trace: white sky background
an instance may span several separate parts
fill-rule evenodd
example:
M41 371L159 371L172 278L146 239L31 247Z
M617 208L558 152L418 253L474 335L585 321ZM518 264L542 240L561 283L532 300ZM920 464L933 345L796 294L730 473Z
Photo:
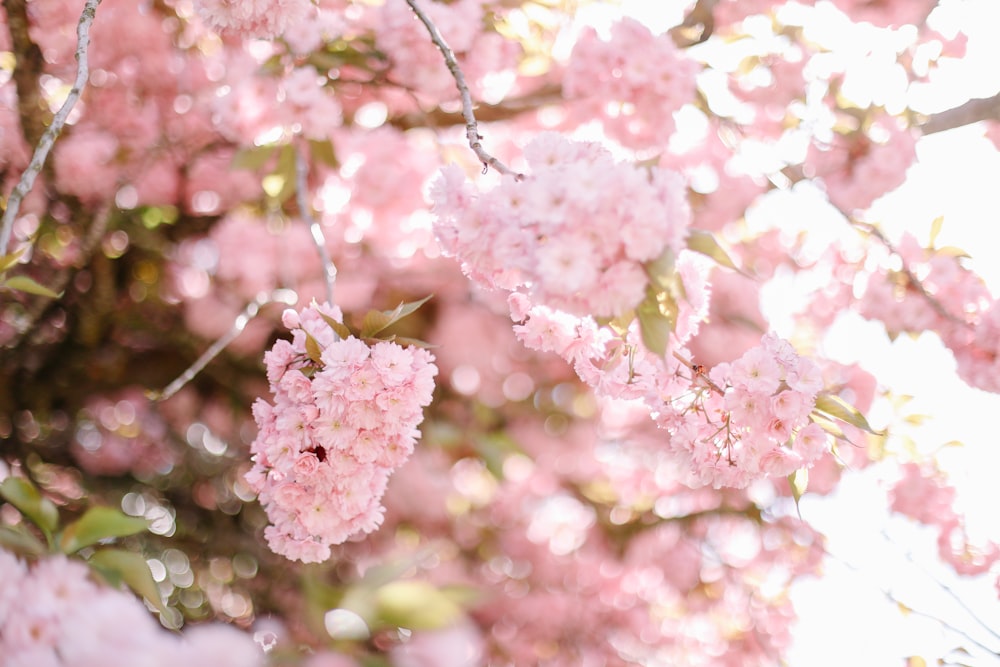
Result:
M1000 660L986 656L967 640L916 614L905 615L883 594L887 590L912 608L939 617L999 650L1000 641L978 626L936 581L946 584L995 631L1000 633L1000 607L993 577L958 578L937 560L936 531L900 517L889 517L885 493L893 468L879 466L846 476L834 497L804 497L801 515L827 536L829 553L824 578L800 583L792 593L799 616L788 662L792 667L903 665L906 656L920 655L933 665L939 657L970 665L1000 665ZM831 327L821 349L826 356L847 363L858 362L894 393L915 396L900 415L884 401L878 401L869 415L876 429L889 424L901 434L913 437L921 451L928 453L946 442L959 440L964 446L945 449L938 459L959 492L959 510L967 513L974 542L1000 537L1000 428L992 420L1000 414L1000 396L970 389L957 378L952 354L931 333L890 343L882 327L848 315ZM983 127L977 124L920 139L917 165L911 168L907 183L872 207L873 217L894 240L906 229L926 244L932 220L942 214L945 221L936 245L962 247L973 257L971 267L984 278L995 296L1000 294L1000 154L983 136ZM972 97L988 97L1000 90L1000 0L942 0L931 24L946 35L959 25L969 38L966 58L948 63L928 84L905 91L894 85L891 68L873 66L864 53L877 42L870 26L853 27L825 11L816 34L857 64L847 73L859 102L872 95L891 109L906 104L928 113L956 106ZM842 233L844 223L831 219L830 213L788 195L757 211L809 230L821 243ZM689 3L682 1L623 0L626 13L642 18L656 32L675 24ZM791 336L791 312L802 297L796 285L772 285L764 294L764 305L778 333ZM580 20L599 27L608 26L607 14L583 12ZM913 413L928 415L925 424L902 428L902 416ZM951 651L961 646L973 652L971 657ZM898 437L889 446L900 448Z

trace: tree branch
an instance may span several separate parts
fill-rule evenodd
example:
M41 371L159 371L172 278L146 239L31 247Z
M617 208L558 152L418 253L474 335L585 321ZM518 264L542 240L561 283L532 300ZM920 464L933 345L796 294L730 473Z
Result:
M558 84L547 84L523 96L508 99L496 104L478 104L475 113L477 121L494 122L509 120L522 114L532 112L547 104L558 104L564 102L562 95L562 87ZM398 129L405 130L421 127L448 127L462 124L467 122L462 111L445 111L438 107L430 111L409 113L389 118L387 122Z
M924 135L931 134L986 120L1000 120L1000 93L989 98L973 99L957 107L927 116L925 120L918 125Z
M930 294L920 280L907 265L901 254L879 228L872 224L855 220L849 217L847 218L853 225L871 234L877 239L893 254L900 258L902 270L907 279L909 285L913 287L935 312L944 319L963 326L969 326L969 322L955 315L947 310L934 295Z
M17 93L19 114L23 135L29 146L37 144L45 130L45 118L41 111L45 108L39 85L39 79L44 71L45 61L40 49L30 38L29 25L25 0L4 0L3 4L7 15L7 22L14 52L17 56L13 76Z
M30 162L8 199L0 227L0 257L6 255L10 238L21 201L30 191L38 174L44 165L45 161L69 114L79 98L88 78L88 67L87 52L89 44L89 30L101 0L87 0L79 20L77 30L77 47L75 55L77 60L77 69L75 81L64 103L54 117L48 128L42 133Z
M279 302L290 305L296 302L297 296L292 290L283 289L276 290L259 294L255 300L249 303L236 318L230 330L216 341L188 368L184 372L161 391L147 391L147 396L150 400L161 401L168 399L198 375L199 372L241 333L249 322L259 313L261 307L270 303Z
M405 0L413 12L426 28L433 42L444 56L445 62L454 79L461 97L463 117L466 125L466 134L470 147L483 164L485 169L492 167L502 174L512 175L521 180L523 175L513 171L502 162L488 153L481 144L482 137L478 131L477 121L473 112L473 104L470 91L453 52L429 17L420 9L415 0Z

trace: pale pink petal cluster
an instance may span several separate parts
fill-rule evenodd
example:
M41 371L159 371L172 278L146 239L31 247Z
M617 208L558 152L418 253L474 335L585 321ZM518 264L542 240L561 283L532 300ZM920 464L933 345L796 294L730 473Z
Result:
M752 348L732 363L720 363L709 371L698 368L691 369L691 382L687 395L646 396L645 400L659 426L670 433L668 448L672 455L686 466L700 483L741 488L762 477L784 477L799 469L811 467L828 448L828 437L819 425L811 420L817 397L824 384L820 369L810 358L798 355L788 342L768 333L757 347Z
M259 398L253 409L259 432L251 447L255 464L246 477L265 509L271 523L264 531L271 550L293 560L319 563L329 558L331 545L340 544L355 534L372 532L381 524L384 509L380 503L390 474L408 459L420 434L417 428L423 417L422 408L430 403L437 371L432 355L424 349L383 341L370 345L356 338L339 339L326 318L339 322L342 316L338 308L316 303L298 313L287 310L282 320L292 331L292 341L280 340L264 356L274 404Z
M658 427L667 433L667 443L659 451L687 476L689 485L742 488L759 479L786 476L799 469L812 467L829 449L829 437L811 417L825 380L816 362L795 352L788 342L769 334L732 363L721 363L710 369L697 365L689 368L673 357L661 358L645 350L635 323L623 340L589 318L577 318L536 305L527 311L524 321L514 327L519 339L530 349L553 352L572 363L580 378L602 399L641 400ZM674 337L672 349L682 358L689 355ZM694 316L704 317L704 310Z
M377 48L388 57L392 64L392 76L394 81L419 94L435 99L453 99L459 97L456 85L441 56L440 52L430 39L427 31L405 2L386 2L376 11L372 26ZM485 19L482 0L458 0L450 3L422 2L421 8L436 26L448 45L458 58L470 84L475 84L475 74L470 72L468 59L488 56L491 49L481 49L483 37L487 36L482 29ZM491 63L494 71L501 68L498 63Z
M447 167L432 188L436 215L435 231L446 252L459 258L467 275L485 286L523 292L535 303L576 315L611 317L627 312L644 299L649 280L644 266L668 250L677 255L683 247L690 219L683 180L677 173L616 162L608 151L594 143L572 141L554 133L543 133L527 145L524 152L531 174L522 180L506 175L497 188L481 193L467 182L458 166Z
M626 18L614 24L610 30L610 40L601 40L593 29L585 30L574 47L562 81L565 98L582 103L592 118L600 118L608 135L628 148L647 148L651 145L666 145L676 128L672 113L694 100L696 91L695 78L702 66L677 48L669 34L653 35L647 27L634 19Z
M10 667L77 667L81 666L130 667L134 665L165 667L179 664L227 667L256 667L264 664L264 655L249 636L226 625L199 626L179 636L163 630L139 600L128 593L99 584L90 577L90 571L82 562L59 555L39 561L30 566L4 550L0 550L0 663Z
M1000 392L1000 308L981 278L963 265L956 253L923 248L911 234L905 234L896 247L898 257L910 275L890 266L888 273L878 272L871 275L858 305L859 312L866 317L881 321L891 335L907 332L935 331L956 358L958 375L970 385L990 392ZM910 276L919 281L919 286L913 283Z
M811 145L806 162L824 182L829 199L833 204L846 213L868 208L878 198L901 185L905 179L907 170L916 160L916 138L910 130L901 127L893 120L873 123L867 132L855 132L849 135L838 135L830 145L821 147Z
M312 4L309 0L196 0L195 4L198 12L208 25L222 31L233 32L245 37L268 38L280 35L285 29L299 21L310 11Z
M937 0L832 0L834 5L856 22L867 22L879 27L896 27L907 24L921 25L937 4Z
M923 524L938 528L938 549L941 559L950 565L959 575L973 576L988 572L1000 559L1000 544L990 541L983 545L972 544L966 529L965 518L953 508L957 490L947 483L946 477L931 464L906 463L901 466L902 475L889 492L890 507L894 511L910 517Z

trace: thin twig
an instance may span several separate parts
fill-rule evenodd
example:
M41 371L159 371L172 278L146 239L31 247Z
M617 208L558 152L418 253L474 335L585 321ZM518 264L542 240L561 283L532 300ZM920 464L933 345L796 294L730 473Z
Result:
M930 115L922 122L918 126L923 134L927 135L971 124L975 122L987 120L1000 120L1000 94L991 97L972 99L962 105Z
M276 289L276 290L259 294L255 300L249 303L243 311L237 316L231 329L224 335L213 343L196 361L177 378L161 391L147 391L147 397L152 400L160 401L168 399L198 375L197 374L242 332L251 319L257 315L261 307L273 302L279 302L291 305L297 301L297 296L294 291L287 289Z
M9 197L0 228L0 257L6 255L15 220L22 200L30 191L38 174L42 169L49 153L65 122L80 96L89 76L87 53L89 44L89 30L96 14L96 9L102 0L87 0L77 26L77 47L75 55L77 60L77 69L75 81L65 101L42 136L25 171Z
M505 175L512 175L519 180L524 178L523 174L513 171L502 162L488 153L481 144L482 137L478 131L477 121L474 114L471 94L454 53L448 45L431 19L420 9L415 0L405 0L413 12L426 28L433 42L443 54L446 64L454 79L461 97L463 115L466 125L466 134L470 147L484 166L484 171L490 167Z
M721 396L725 396L725 391L722 389L711 380L708 375L700 365L695 364L690 360L685 358L676 351L672 355L685 366L690 371L694 374L692 377L692 384L695 377L700 377L707 385L711 389Z
M905 558L943 591L971 617L975 622L996 639L1000 640L1000 632L986 624L959 596L953 589L933 575L928 569L916 561L911 551L904 549L890 537L886 531L882 529L881 533L884 539L891 544L900 547Z
M969 327L969 322L947 311L934 295L930 294L920 280L908 267L901 254L879 228L873 224L855 220L849 217L849 219L853 225L870 233L877 239L893 254L899 257L903 272L909 283L931 307L937 314L949 321Z
M1000 652L973 637L967 632L953 625L947 621L931 613L916 609L900 600L892 591L874 583L875 588L888 600L902 609L917 616L928 619L937 623L943 628L955 633L991 655L1000 657ZM863 574L863 569L831 553L827 548L823 547L823 551L826 556L840 563L847 568L858 574Z
M326 239L321 225L312 213L312 209L308 202L307 178L308 172L308 164L301 150L295 148L296 187L296 201L301 217L309 226L311 236L321 260L323 266L327 303L332 306L334 302L334 287L337 275L337 269L326 248Z
M509 120L525 114L533 112L546 105L557 104L563 101L561 85L549 83L521 96L508 98L496 104L478 104L476 110L476 120L480 122L496 122ZM403 114L389 117L386 123L402 130L426 127L429 123L435 127L449 127L465 123L463 111L447 111L438 107L431 110Z

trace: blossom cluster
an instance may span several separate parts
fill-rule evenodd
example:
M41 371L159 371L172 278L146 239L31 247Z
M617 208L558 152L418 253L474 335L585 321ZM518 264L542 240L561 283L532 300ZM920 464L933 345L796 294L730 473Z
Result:
M954 252L923 248L912 235L906 233L894 249L906 271L890 270L887 278L881 273L871 274L857 309L863 316L883 322L890 334L934 330L956 358L958 375L969 385L991 392L1000 392L1000 308L982 279L976 274L963 266Z
M270 38L276 36L305 16L311 8L311 0L197 0L195 4L200 15L210 26L222 30L234 32L246 37Z
M212 625L193 628L180 637L164 631L139 601L128 593L100 585L89 577L89 569L81 562L59 555L39 561L32 566L0 549L0 656L5 667L58 667L64 665L109 667L143 665L154 667L183 664L251 667L264 664L263 654L249 636L225 625Z
M769 333L753 348L731 363L720 363L709 371L698 367L691 368L690 400L678 400L678 396L646 397L657 423L671 434L668 447L675 457L687 463L691 471L701 483L740 488L761 477L784 477L799 469L810 467L827 449L827 434L810 417L816 406L816 399L824 384L820 369L814 361L796 353L788 342Z
M891 510L907 516L921 523L938 529L938 548L941 559L951 565L958 574L969 576L979 575L989 571L1000 559L1000 544L990 541L983 545L974 545L970 541L964 517L954 509L956 489L947 483L946 477L931 464L911 463L901 465L902 475L890 490L889 497Z
M329 558L331 545L340 544L356 533L370 533L381 524L383 512L381 502L390 474L407 460L419 435L417 428L423 417L422 408L430 403L437 370L430 352L381 340L371 346L354 336L340 339L330 323L342 321L339 308L315 303L300 312L285 311L282 322L292 330L293 340L279 340L264 356L274 404L259 398L253 409L259 432L251 448L255 464L247 476L271 522L264 534L272 550L293 560L318 563Z
M593 29L585 30L574 46L563 80L563 90L566 98L584 106L582 114L600 118L608 136L630 148L647 148L651 145L666 145L677 128L671 114L695 99L695 76L701 68L699 63L687 57L667 34L656 36L645 26L633 19L622 19L610 27L610 40L601 40Z
M436 214L435 231L445 251L459 259L466 274L486 287L525 292L534 303L573 314L612 318L629 311L644 299L650 280L644 267L670 249L676 256L683 247L690 219L682 177L672 172L656 169L649 170L626 163L616 163L609 151L595 143L572 141L554 133L541 134L525 147L524 153L532 174L522 180L505 175L499 186L487 192L477 193L457 166L447 167L432 188Z
M815 145L810 148L806 163L823 179L830 202L848 214L856 209L867 209L876 199L904 183L907 169L916 161L916 138L910 130L902 128L892 120L881 120L872 124L868 131L859 131L846 135L837 135L830 144L821 148Z
M680 363L686 352L673 336L675 357L664 359L644 349L634 322L624 339L617 339L606 327L598 327L592 318L577 318L536 306L522 314L526 321L514 327L519 339L529 348L557 353L572 364L581 379L589 385L600 399L641 400L659 428L669 434L665 453L687 477L688 484L744 488L756 479L786 476L799 469L811 467L828 449L829 438L821 426L810 418L825 382L820 368L812 359L798 354L788 342L770 333L732 363L720 363L712 368Z

